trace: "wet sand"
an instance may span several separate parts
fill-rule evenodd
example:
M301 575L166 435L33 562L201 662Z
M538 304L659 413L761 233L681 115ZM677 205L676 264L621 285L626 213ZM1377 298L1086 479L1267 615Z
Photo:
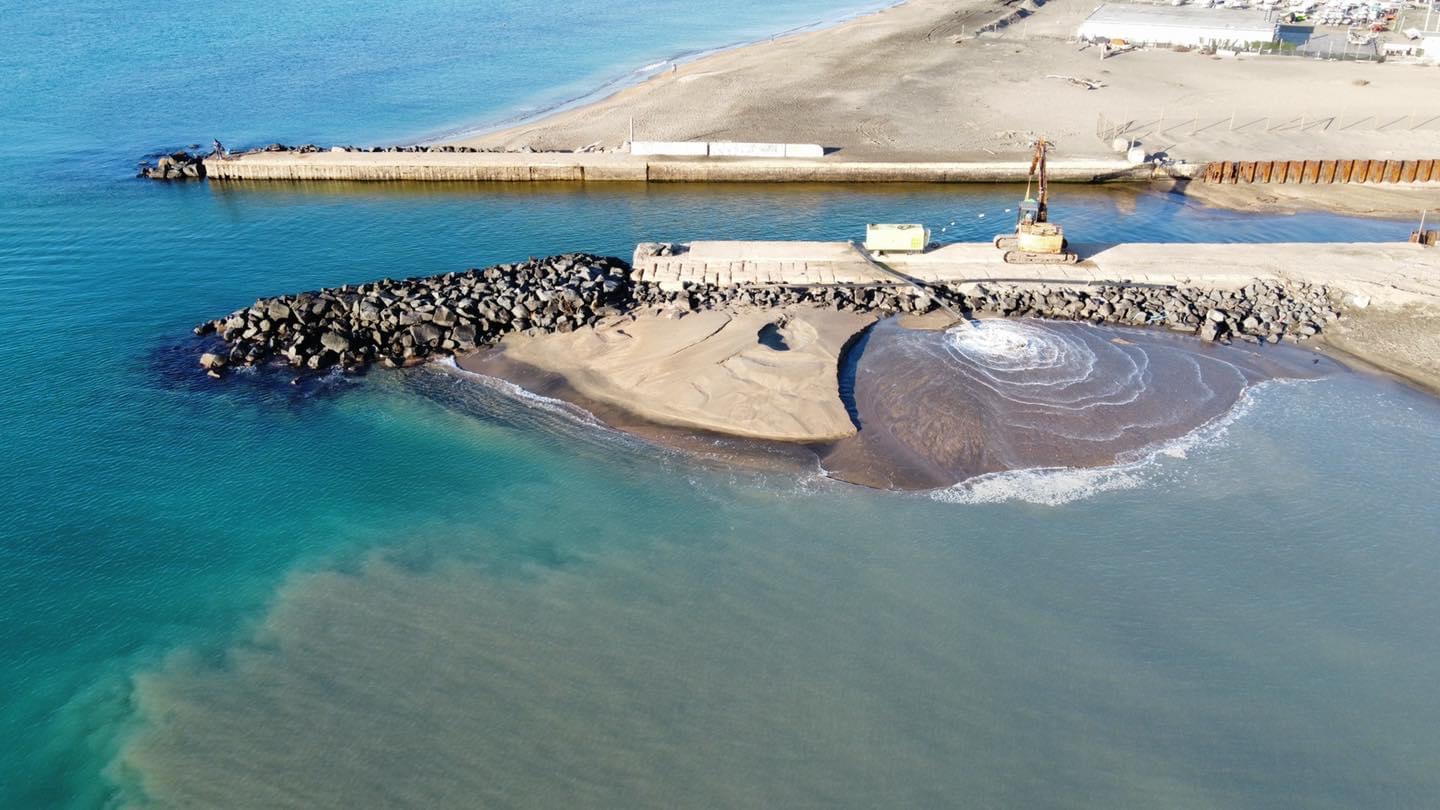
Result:
M844 347L857 332L874 321L871 315L810 308L795 308L777 311L672 313L619 318L595 328L562 333L506 338L499 353L509 362L530 366L563 377L571 388L590 400L619 406L649 421L755 439L804 443L832 441L854 434L855 428L836 392L837 366ZM458 361L467 370L488 374L496 353L486 352Z
M1437 326L1438 317L1434 309L1418 304L1384 310L1366 309L1354 311L1330 326L1320 337L1321 348L1348 364L1387 375L1432 396L1440 396L1440 330Z
M823 454L822 464L833 477L874 487L897 489L935 489L987 474L1014 470L1105 466L1184 435L1229 413L1247 387L1272 379L1310 379L1339 371L1336 362L1294 347L1206 344L1195 338L1152 330L1049 321L988 319L944 330L909 330L893 319L878 323L853 362L854 400L860 431Z
M1440 184L1396 184L1383 186L1271 184L1211 184L1200 182L1183 182L1171 187L1171 191L1206 206L1274 215L1321 211L1351 216L1409 220L1418 224L1421 212L1440 207ZM1431 223L1440 214L1431 214Z
M639 439L652 447L679 450L696 462L709 466L795 473L816 472L819 468L819 455L815 445L745 438L722 432L662 423L638 414L635 410L604 400L593 398L578 390L561 374L516 360L502 348L493 348L459 358L454 365L457 372L476 384L496 386L504 393L539 397L544 404L563 403L570 417L597 423Z

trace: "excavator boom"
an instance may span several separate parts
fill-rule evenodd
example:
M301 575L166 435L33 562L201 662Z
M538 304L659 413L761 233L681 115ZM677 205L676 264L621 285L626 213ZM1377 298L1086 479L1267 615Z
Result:
M1036 200L1039 207L1037 222L1048 222L1048 173L1047 160L1048 144L1043 137L1036 141L1035 150L1029 172L1029 176L1037 179L1037 187Z

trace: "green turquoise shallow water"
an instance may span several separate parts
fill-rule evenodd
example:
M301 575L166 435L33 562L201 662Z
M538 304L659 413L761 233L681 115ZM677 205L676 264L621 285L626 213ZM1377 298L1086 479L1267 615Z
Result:
M902 496L695 465L432 369L294 388L257 376L212 384L195 374L188 327L266 294L583 249L626 256L637 239L852 237L866 220L925 220L950 239L987 239L1015 189L426 187L157 185L131 179L134 157L193 140L394 140L493 121L570 98L667 57L802 25L843 11L818 3L592 6L508 2L477 8L432 0L401 14L326 3L183 17L123 3L6 10L0 31L0 423L4 426L0 497L0 807L92 807L144 801L181 806L601 805L1424 806L1435 800L1437 609L1427 595L1440 568L1435 502L1440 405L1361 375L1259 389L1228 428L1144 465L1092 474L1017 475L938 497ZM1076 240L1384 240L1404 237L1405 224L1324 216L1264 217L1201 210L1161 196L1073 191L1059 203Z

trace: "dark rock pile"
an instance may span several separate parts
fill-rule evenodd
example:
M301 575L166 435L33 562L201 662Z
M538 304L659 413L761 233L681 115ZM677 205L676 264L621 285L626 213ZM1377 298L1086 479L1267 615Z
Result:
M318 370L336 366L355 372L375 361L394 368L491 344L507 333L530 329L567 332L630 308L632 299L627 265L620 260L584 254L566 255L430 277L380 281L258 300L253 305L195 327L196 335L218 335L225 348L202 355L201 365L216 378L227 368L257 365L280 357L295 367Z
M1178 331L1195 333L1204 340L1242 339L1251 342L1278 342L1283 339L1302 340L1320 333L1325 325L1340 318L1340 296L1322 285L1289 285L1276 282L1255 282L1237 290L1211 290L1183 287L1098 286L1085 288L1041 288L1022 289L1000 286L982 286L968 295L952 295L964 309L1013 317L1029 317L1163 327Z
M930 295L922 295L909 286L747 287L688 286L675 292L652 285L638 285L634 294L637 304L673 307L690 311L739 307L780 307L800 304L882 314L909 313L923 314L939 307L938 297L960 312L1008 317L1026 317L1156 327L1194 333L1207 341L1237 339L1253 342L1277 342L1287 338L1298 341L1320 333L1326 324L1340 318L1339 297L1323 286L1255 282L1239 290L1223 291L1170 287L1099 286L1080 288L995 285L947 285L930 288Z
M479 147L462 145L412 145L367 147L348 145L325 147L314 144L289 145L278 143L231 153L221 152L217 141L216 151L209 154L181 150L140 164L138 176L158 180L200 179L205 176L204 158L218 154L227 158L259 153L282 153L311 154L323 152L368 153L533 153L538 151L530 147L506 148ZM606 148L599 142L573 149L573 153L605 152Z
M153 179L164 180L198 179L205 177L204 155L185 151L179 151L159 157L154 163L142 162L137 176Z
M1024 317L1159 327L1196 334L1205 340L1298 341L1320 333L1326 324L1340 317L1338 297L1325 287L1256 282L1241 289L1221 291L1171 287L1098 286L1081 288L993 285L953 285L932 287L926 293L905 285L803 287L683 285L680 289L630 281L628 264L619 259L583 254L566 255L436 276L375 282L257 300L254 305L195 327L196 335L218 335L224 348L204 354L200 363L211 376L220 377L224 369L282 359L294 367L320 371L335 366L354 372L376 362L395 368L492 344L511 332L568 332L608 316L656 308L682 312L715 309L773 308L805 305L879 314L926 313L944 304L965 314Z

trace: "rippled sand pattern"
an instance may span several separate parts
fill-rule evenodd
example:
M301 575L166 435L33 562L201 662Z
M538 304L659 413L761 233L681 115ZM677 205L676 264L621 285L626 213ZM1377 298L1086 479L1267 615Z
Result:
M840 443L825 457L825 468L838 478L868 485L897 488L940 488L978 475L1015 469L1109 465L1129 453L1185 434L1229 411L1247 387L1267 379L1321 376L1339 368L1332 361L1293 347L1207 344L1191 337L1146 330L1049 321L994 319L933 331L905 329L892 320L876 325L854 365L854 406L861 429L857 438Z

